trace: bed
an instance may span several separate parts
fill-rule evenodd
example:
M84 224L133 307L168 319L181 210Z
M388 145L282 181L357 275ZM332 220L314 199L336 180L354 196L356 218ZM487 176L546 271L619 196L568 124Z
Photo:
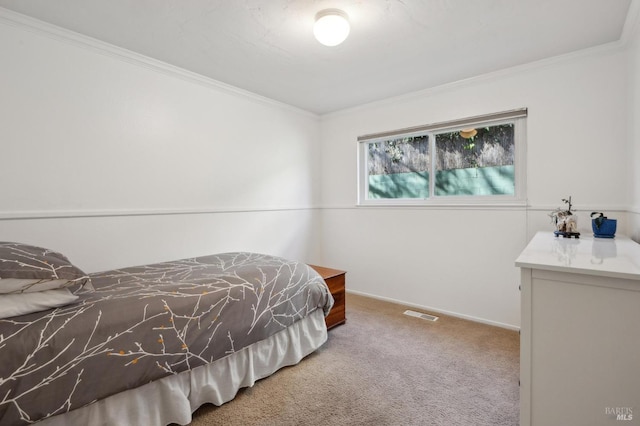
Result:
M194 411L205 402L220 405L233 399L239 389L248 386L285 366L295 364L322 345L328 339L324 320L334 301L322 278L305 264L269 255L243 252L225 253L95 273L86 275L59 252L23 244L0 242L0 395L0 425L22 425L37 422L43 425L147 425L188 424Z

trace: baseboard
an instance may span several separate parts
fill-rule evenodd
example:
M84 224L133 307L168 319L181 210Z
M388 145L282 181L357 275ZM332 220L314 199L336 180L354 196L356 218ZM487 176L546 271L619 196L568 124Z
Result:
M437 313L463 319L471 321L489 325L511 330L519 331L521 327L513 325L489 320L464 314L412 303L401 300L379 296L363 292L350 289L346 289L346 292L379 300L414 308L433 313ZM347 311L348 309L348 303L347 305Z

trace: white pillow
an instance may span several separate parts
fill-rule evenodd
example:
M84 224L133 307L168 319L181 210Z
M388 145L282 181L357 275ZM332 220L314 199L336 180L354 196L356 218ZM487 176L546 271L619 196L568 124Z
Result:
M69 280L64 279L56 280L26 279L16 278L7 278L3 279L0 279L0 294L3 294L36 292L62 288L69 285Z
M39 292L12 294L4 294L0 295L0 319L12 317L45 310L66 305L75 301L78 297L70 292L66 287L61 289L48 290Z
M90 283L90 279L86 273L71 263L65 255L49 249L22 243L8 242L0 242L0 293L12 293L35 292L52 289L72 286L81 288Z

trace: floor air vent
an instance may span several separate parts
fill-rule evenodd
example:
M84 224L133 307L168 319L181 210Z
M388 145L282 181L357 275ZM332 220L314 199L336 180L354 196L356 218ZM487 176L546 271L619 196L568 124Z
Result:
M430 321L437 321L439 317L431 315L418 312L410 310L407 310L403 313L406 315L419 318Z

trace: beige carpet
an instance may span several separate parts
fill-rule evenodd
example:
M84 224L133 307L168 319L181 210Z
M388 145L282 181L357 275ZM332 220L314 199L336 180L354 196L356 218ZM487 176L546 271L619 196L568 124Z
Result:
M205 405L194 414L193 426L234 425L468 425L478 426L517 425L519 416L519 338L517 332L444 316L434 323L403 315L406 307L350 294L347 298L347 323L330 330L327 344L295 366L286 368L238 393L236 399L220 407Z

